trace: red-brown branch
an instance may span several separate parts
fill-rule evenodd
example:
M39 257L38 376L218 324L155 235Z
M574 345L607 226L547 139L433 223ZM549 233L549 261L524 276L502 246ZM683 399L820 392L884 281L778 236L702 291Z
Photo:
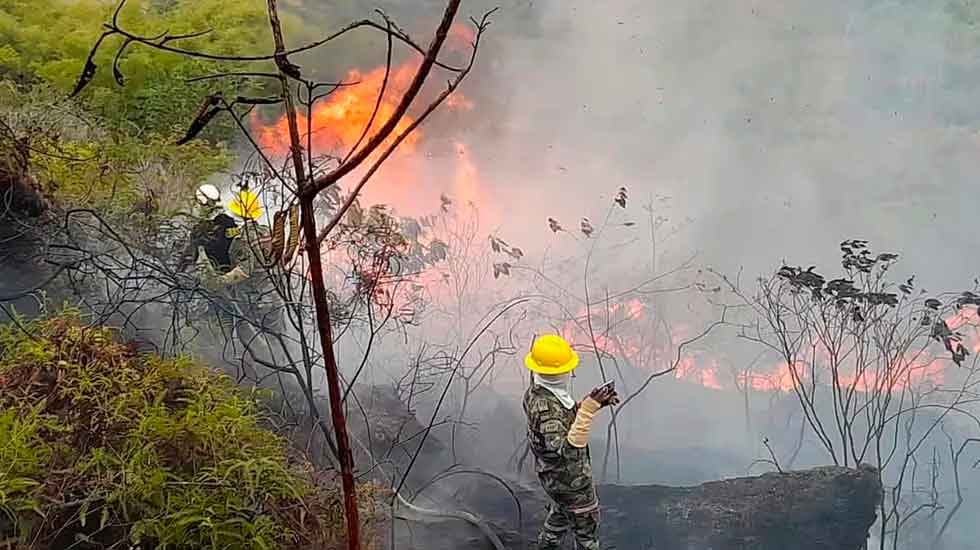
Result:
M441 48L447 37L462 0L449 0L443 18L417 72L390 118L366 144L348 160L330 172L316 179L301 191L301 197L311 199L323 190L336 183L343 177L353 171L373 153L388 137L395 129L419 93L436 61Z
M482 20L478 22L478 29L469 61L467 65L453 80L449 82L445 90L431 102L419 116L385 148L360 179L339 209L334 214L332 218L318 236L318 241L322 243L341 220L354 203L363 187L367 184L376 172L406 138L414 132L459 86L468 75L474 64L482 34L488 25L488 18L495 10L485 13Z
M311 276L317 328L324 360L332 421L339 455L347 532L348 550L360 550L360 529L356 488L353 473L353 457L343 408L339 382L339 370L334 352L331 319L322 269L320 246L316 238L316 226L313 200L317 194L302 194L303 190L310 187L303 161L303 152L295 108L288 85L287 73L296 69L288 61L277 10L276 0L268 0L268 10L276 48L275 58L279 74L289 127L291 157L297 182L301 195L300 202L302 230L306 238L306 246Z

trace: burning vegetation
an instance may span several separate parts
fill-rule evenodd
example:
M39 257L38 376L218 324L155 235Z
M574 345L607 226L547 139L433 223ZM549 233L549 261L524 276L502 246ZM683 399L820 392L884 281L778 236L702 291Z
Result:
M483 114L480 94L463 92L492 12L466 23L458 20L459 0L432 15L430 41L416 42L383 11L321 37L319 21L306 28L274 2L121 2L111 8L98 0L65 3L35 22L30 2L16 2L9 15L19 24L0 27L0 37L16 34L16 49L0 46L0 259L19 242L29 242L28 283L13 289L0 272L0 308L10 321L0 330L0 543L16 548L379 548L384 538L409 539L415 523L442 528L444 519L463 520L479 533L473 547L515 547L528 537L499 513L514 503L493 500L494 526L468 512L456 488L442 491L439 483L471 475L516 501L542 509L540 496L519 487L527 459L524 422L510 416L508 394L523 392L529 375L520 363L527 346L542 330L560 334L572 344L590 377L617 381L624 397L596 438L595 481L625 483L619 447L657 447L653 424L707 415L706 430L730 427L719 412L680 410L666 413L647 397L655 383L713 401L733 396L744 401L747 448L762 452L747 467L763 466L776 473L687 489L656 487L602 489L622 508L615 511L615 541L662 535L679 547L694 542L739 548L755 539L779 543L826 530L855 547L876 519L880 550L897 550L907 535L930 521L928 540L937 544L965 500L961 465L978 439L970 412L979 401L980 289L939 295L920 290L914 278L892 279L899 256L872 252L868 241L843 241L839 274L785 264L749 284L699 264L665 243L686 226L669 216L668 197L651 197L645 205L626 184L591 190L590 208L574 220L540 203L533 224L508 224L506 198L481 161L480 142L453 126ZM357 31L380 33L387 44L385 65L336 68L336 81L295 63L303 53ZM771 425L799 426L793 438L770 436L753 427L750 403L760 393ZM67 44L56 40L31 57L29 44L49 24ZM490 400L504 427L482 424L473 410ZM781 529L775 523L805 509L805 528ZM472 465L503 448L513 456L482 470ZM800 474L782 471L808 461L837 467ZM7 305L31 303L44 314L31 321ZM48 315L64 296L85 312ZM81 17L92 24L80 43L70 19ZM249 149L238 171L227 142ZM361 399L383 394L383 409L371 412ZM292 36L317 35L293 50ZM197 243L224 243L222 256ZM267 36L262 44L243 44L241 37ZM16 208L38 219L29 228ZM799 500L815 487L818 502Z
M400 212L416 215L426 214L439 194L427 189L432 178L443 179L448 171L450 184L443 189L458 203L481 205L483 217L495 219L499 213L487 184L481 180L479 169L464 138L456 135L445 122L438 125L449 139L433 140L425 128L415 128L418 114L410 111L398 118L390 135L382 141L371 158L375 161L382 151L399 142L376 177L377 181L360 194L362 203L397 205ZM303 147L315 151L317 166L328 166L348 156L365 143L396 115L400 99L409 88L419 68L419 60L412 58L401 63L365 69L351 69L317 101L295 114ZM275 117L270 121L254 110L247 122L261 151L272 159L281 160L287 156L290 145L288 116L274 110ZM472 47L477 35L470 26L457 23L451 26L445 47L449 59L458 59ZM476 102L457 89L445 98L443 119L451 121L474 109ZM434 97L434 91L427 87L422 94L429 98ZM433 158L445 159L445 163L432 163Z

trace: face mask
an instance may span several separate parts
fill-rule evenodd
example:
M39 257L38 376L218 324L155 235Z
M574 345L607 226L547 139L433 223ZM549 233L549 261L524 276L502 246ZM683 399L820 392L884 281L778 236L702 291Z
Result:
M542 375L534 372L534 382L538 385L542 386L556 396L565 408L570 409L574 407L575 401L571 396L569 390L570 374L554 375Z

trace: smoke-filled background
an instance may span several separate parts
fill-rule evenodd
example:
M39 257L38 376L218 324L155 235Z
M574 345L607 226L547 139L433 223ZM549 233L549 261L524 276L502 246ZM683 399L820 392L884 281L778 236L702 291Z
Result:
M869 239L876 250L900 253L899 276L917 274L919 283L932 291L969 288L976 275L975 202L970 195L978 145L976 126L980 111L972 97L980 72L974 53L980 35L970 2L632 1L562 1L503 1L481 46L477 67L447 108L427 123L367 188L366 202L387 202L401 214L422 215L435 211L443 192L459 203L471 201L480 209L479 240L492 234L522 248L529 264L542 265L564 250L560 234L547 230L550 216L575 232L583 215L598 225L619 186L627 186L634 210L620 221L638 222L636 239L646 238L642 205L652 204L669 237L654 251L647 245L605 250L594 257L595 293L615 287L655 262L660 272L693 257L697 266L713 268L752 284L756 276L768 276L784 261L834 272L839 264L838 243L847 238ZM693 448L713 448L703 469L629 468L626 481L690 482L743 472L760 451L761 437L796 431L800 419L786 419L784 427L747 427L759 437L747 441L737 411L751 406L733 391L724 366L703 367L711 377L688 377L716 393L679 396L673 380L655 383L632 417L642 428L634 437L626 424L619 444L660 461L689 464ZM343 19L365 17L378 6L416 37L427 37L441 14L442 2L292 2L294 13L326 14ZM385 49L383 39L364 39L348 47L349 63L318 53L302 61L336 79L353 67L377 80ZM517 391L522 380L519 357L511 359L512 384L499 386L508 406L490 400L488 411L511 411L512 442L483 422L482 437L503 438L485 447L509 455L520 436ZM715 358L725 356L734 364L749 362L756 352L721 334L706 345ZM447 46L450 59L464 60L468 34L454 31ZM673 303L673 321L698 325L701 311ZM517 283L487 278L482 291L507 294ZM464 2L463 14L478 16L498 3ZM450 338L462 338L484 312L477 308ZM411 68L414 54L403 50L395 55L395 82L400 67ZM326 129L325 147L338 140L339 131ZM428 87L438 91L443 79L433 78ZM504 456L486 460L499 466Z
M964 1L685 1L476 0L463 2L462 15L476 17L499 4L471 75L451 100L399 149L364 191L364 203L387 203L400 214L419 217L439 212L445 194L455 213L439 236L450 242L452 281L468 281L459 287L423 273L432 304L423 323L375 342L353 329L338 344L346 376L351 376L367 346L374 346L360 383L388 386L412 367L412 358L440 347L460 353L502 301L515 296L556 296L579 318L585 313L573 305L587 280L593 298L633 287L653 275L685 266L655 288L687 288L699 280L699 267L738 277L750 292L757 276L770 276L784 261L837 275L841 240L867 238L876 250L901 253L897 278L914 274L928 290L961 290L974 284L977 247L972 231L976 202L969 192L976 163L978 108L973 92L979 82L977 8ZM721 328L686 352L677 374L656 379L620 420L617 438L609 442L604 421L592 436L597 474L622 483L690 484L764 470L753 461L769 456L762 440L770 438L776 456L791 468L827 463L812 440L793 450L805 424L792 396L777 378L746 392L738 372L759 357L760 350ZM508 474L525 438L520 396L528 377L520 360L534 334L556 329L570 335L584 352L574 391L579 397L600 379L585 331L557 319L555 305L538 300L520 307L521 317L504 319L494 330L509 349L469 401L459 380L441 414L455 418L465 408L465 423L440 425L432 435L444 443L457 439L461 461ZM619 359L615 370L622 392L637 388L650 372L667 367L679 341L699 333L717 314L699 293L684 291L638 301L613 299L605 309L623 322L620 343L594 343ZM319 153L352 147L370 116L383 70L385 40L369 31L293 59L307 71L326 81L359 81L321 102L313 114L314 143ZM285 0L289 14L338 24L382 9L424 46L445 5L437 0L361 1ZM268 151L284 151L284 124L268 109L250 120L258 142ZM582 216L601 227L620 187L628 188L630 208L617 211L593 255L579 228ZM494 278L489 235L523 251L512 274ZM419 56L396 43L391 80L395 93L409 80ZM465 63L472 34L460 23L451 32L443 59L456 65ZM971 549L969 522L976 506L974 475L953 534ZM411 406L424 424L437 400L436 390ZM451 75L436 73L426 86L430 99ZM777 359L761 356L759 370L778 375ZM611 444L619 448L606 469L605 450ZM485 337L468 360L489 350ZM391 102L383 102L380 116L391 113ZM568 232L549 229L549 217ZM529 270L547 274L552 287Z
M662 245L612 248L595 254L593 292L618 288L648 267L662 271L689 259L752 284L757 276L769 276L784 261L836 273L841 240L867 238L876 250L901 254L897 276L916 274L918 283L931 290L959 290L971 286L976 275L975 202L970 191L976 169L979 108L973 98L980 71L974 52L980 36L971 2L799 1L606 1L504 1L481 47L477 67L452 104L423 127L419 136L382 171L366 192L368 202L386 202L403 214L424 215L437 209L440 194L475 203L480 212L479 239L493 234L523 248L528 263L543 265L571 249L546 224L550 216L574 232L584 215L598 225L619 186L627 186L634 209L619 221L638 222L636 241L646 237L645 217L664 217ZM702 345L713 363L693 366L694 375L657 381L621 425L622 482L692 483L745 472L764 452L762 437L772 437L779 453L789 454L802 418L771 394L749 398L731 390L737 378L722 365L745 365L758 351L721 333ZM502 469L523 436L518 398L523 375L518 355L497 370L507 372L470 412L481 417L471 458L490 468ZM349 2L295 2L296 10L361 18L378 5L416 36L426 36L441 13L441 2ZM666 307L674 321L696 326L705 316L681 300ZM383 41L372 42L375 59L357 53L352 63L363 71L377 70L383 59ZM519 285L510 279L485 280L484 292L505 294ZM463 12L477 16L497 3L465 1ZM796 467L822 462L818 451L808 456L805 445ZM391 364L408 349L393 349L380 356ZM597 377L585 373L576 383L578 393ZM463 33L449 54L459 57L467 38ZM478 307L460 324L475 328ZM396 62L410 65L413 54L401 54ZM445 333L461 340L466 330ZM530 341L531 333L519 333L519 342Z
M702 253L702 261L730 270L743 266L750 276L768 271L780 260L827 265L835 260L837 242L849 237L867 238L881 248L902 252L908 268L936 287L967 285L975 275L972 204L963 192L969 187L976 148L976 110L970 99L977 67L970 60L976 29L947 3L923 2L539 2L530 8L541 27L535 35L506 41L495 77L509 93L506 120L517 120L502 141L510 146L486 145L508 170L524 204L554 204L571 213L586 206L597 191L622 183L636 192L673 195L679 213L696 219L683 244ZM533 156L517 153L537 149ZM534 220L533 209L523 219Z
M729 271L743 267L748 274L768 273L778 260L831 266L836 260L836 244L849 237L867 238L879 249L901 252L906 270L917 273L930 288L961 287L973 280L972 202L964 196L974 157L977 108L971 98L977 67L972 52L978 36L968 2L526 2L504 2L487 37L476 70L461 90L473 107L450 121L445 115L423 129L420 145L432 148L439 138L465 143L479 177L480 209L507 234L521 235L524 247L544 247L549 234L540 230L547 215L572 221L595 212L596 199L625 184L638 202L656 194L672 197L671 217L694 219L675 246L700 253L702 262ZM358 6L339 2L303 3L304 9L357 17L378 5L421 37L441 15L439 2L403 2ZM391 202L402 211L425 211L427 194L452 190L450 178L433 176L423 187ZM495 3L466 2L462 11L476 16ZM367 69L381 63L384 47L379 40L375 59L357 59Z

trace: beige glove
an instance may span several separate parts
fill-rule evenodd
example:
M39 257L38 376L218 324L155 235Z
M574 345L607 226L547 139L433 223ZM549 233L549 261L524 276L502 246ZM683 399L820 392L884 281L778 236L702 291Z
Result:
M229 272L224 274L219 274L212 263L203 247L198 247L197 260L197 271L204 287L209 290L214 291L226 286L239 283L247 279L248 276L241 267L237 266Z
M222 286L240 283L248 278L248 276L240 266L237 266L227 273L222 275L218 279Z
M588 443L590 433L594 415L601 409L602 405L590 396L585 398L581 403L575 419L566 439L571 446L578 448L584 448Z

